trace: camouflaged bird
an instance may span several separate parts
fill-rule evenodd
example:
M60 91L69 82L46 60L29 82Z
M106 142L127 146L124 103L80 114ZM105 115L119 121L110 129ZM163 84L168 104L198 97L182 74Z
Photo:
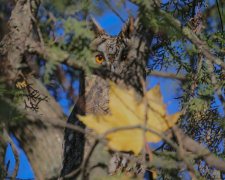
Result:
M133 23L133 18L131 17L125 22L124 26L119 34L115 36L108 35L104 29L102 29L95 19L92 19L94 24L93 28L96 38L90 43L90 47L95 47L96 51L93 54L93 61L101 66L105 67L112 72L118 75L122 73L126 66L127 62L127 56L128 52L131 47L132 43ZM79 94L79 98L67 122L78 126L85 127L79 120L76 115L79 114L83 115L88 114L105 114L109 113L109 109L107 105L109 101L109 85L107 81L96 75L84 75L81 72L81 77L80 83ZM64 135L63 154L63 158L62 169L60 175L61 178L66 175L79 168L81 164L88 145L88 136L76 131L65 128ZM90 130L86 129L87 135Z

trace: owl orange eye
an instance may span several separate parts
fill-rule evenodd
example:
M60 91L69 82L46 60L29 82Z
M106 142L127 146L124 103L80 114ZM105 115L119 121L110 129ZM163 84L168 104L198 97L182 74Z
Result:
M98 63L102 63L104 61L104 57L101 55L97 55L96 58L96 62Z
M126 63L127 63L127 54L123 54L121 58L122 61Z

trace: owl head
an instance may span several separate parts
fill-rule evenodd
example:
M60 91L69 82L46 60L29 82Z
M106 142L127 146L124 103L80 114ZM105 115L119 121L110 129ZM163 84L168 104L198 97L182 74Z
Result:
M95 50L93 54L94 58L94 62L102 66L107 67L107 69L116 74L120 74L128 63L128 59L127 58L128 52L131 47L132 43L132 36L134 27L133 23L134 19L130 15L130 17L125 23L122 29L118 35L114 36L108 35L106 32L98 23L94 18L92 18L93 24L93 31L95 35L96 38L91 42L89 46L91 47L95 47Z

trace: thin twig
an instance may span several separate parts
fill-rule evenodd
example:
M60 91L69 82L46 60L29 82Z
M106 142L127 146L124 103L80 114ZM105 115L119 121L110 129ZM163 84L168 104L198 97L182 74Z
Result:
M118 17L119 19L120 17L120 19L124 24L125 22L121 16L116 12L107 0L104 0L104 1L107 5Z
M93 154L94 150L98 144L99 143L99 139L98 138L96 139L95 140L91 146L89 152L88 151L87 156L83 162L82 166L81 167L83 168L81 168L83 172L82 175L82 179L84 180L88 179L89 174L90 173L86 171L86 169L88 166L89 161L92 154Z
M44 41L42 35L42 34L39 27L37 29L38 33L41 43L42 47L44 47Z
M152 153L147 141L145 141L145 146L149 156L149 162L153 161L153 158Z
M223 26L223 22L222 17L218 3L218 0L216 0L216 3L219 15L220 19L221 26L222 32L223 34L224 31Z
M49 43L48 45L50 46L56 43L62 36L60 35L58 36L56 36L55 40Z
M6 148L7 150L8 144L7 137L4 137L4 128L5 128L3 124L1 122L0 136L3 138L0 138L0 150L1 148L0 155L0 161L3 162L4 162L5 158ZM5 174L6 177L9 175L8 170L10 162L10 159L7 163L6 168L4 164L5 163L0 163L0 170L4 175L0 175L0 177L4 177Z
M186 156L186 153L184 149L183 144L180 133L179 134L179 130L177 126L175 124L172 128L173 131L177 139L179 144L180 150L181 151L177 152L178 156L183 160L184 164L186 167L189 173L192 178L192 179L196 179L200 176L199 175L196 171L193 166L185 156Z
M225 112L225 99L224 99L222 91L221 91L216 78L214 74L214 68L212 62L207 59L206 58L206 63L209 74L211 78L212 85L214 86L215 92L216 92L218 96L220 101L221 101L223 108L224 114Z
M140 73L138 73L138 76L141 82L143 95L144 99L145 112L143 122L144 127L146 127L148 116L147 118L148 105L148 101L146 89L146 85L145 81L143 77ZM146 156L145 158L146 153L146 149L145 142L147 142L146 139L146 132L147 131L143 130L143 141L142 156L143 156L142 159L143 157L142 162L142 172L140 173L143 173L143 177L146 169ZM137 71L139 72L141 71Z
M197 83L196 83L199 76L200 72L202 68L203 61L203 57L204 56L200 55L200 59L199 64L197 71L197 72L194 77L194 79L192 83L190 91L190 95L193 96L195 89L197 85ZM188 109L184 109L183 111L183 115L186 114L187 110ZM188 102L191 102L191 98L190 97Z
M182 140L177 126L173 126L172 129L179 143L180 151L181 152L177 152L180 157L184 162L184 164L185 164L190 175L193 179L196 179L199 175L196 171L193 166L185 157L186 152L185 151L184 149ZM194 79L191 86L191 91L190 93L192 96L197 85L196 82L199 76L200 72L202 68L203 58L204 57L200 56L200 61L198 67L197 72L194 77ZM183 112L184 115L186 112L186 108ZM190 99L189 100L190 102Z
M13 152L13 153L15 160L15 165L12 176L11 175L11 179L16 179L17 174L19 169L20 161L16 146L15 146L14 142L13 142L5 128L3 130L3 135L6 140L7 138L7 140L9 143Z
M74 103L76 103L77 100L79 95L76 93L72 85L69 81L67 77L63 68L58 65L57 68L57 73L58 79L62 86L64 90L66 90L68 92Z
M135 126L127 126L123 127L115 128L109 130L103 134L101 135L99 139L106 137L108 134L121 130L137 129L140 129L151 132L157 135L167 142L168 144L176 150L179 151L179 146L176 145L173 141L169 139L163 134L159 133L156 131L150 128L145 127L142 125L137 125Z
M201 145L197 142L192 139L188 136L178 127L177 127L183 143L184 148L196 154L200 154L198 155L210 166L219 170L224 173L225 173L225 161L221 160L218 158L212 155L210 151ZM157 135L163 139L165 141L173 148L177 151L180 151L180 149L173 141L169 139L163 134L157 132L150 128L145 127L141 125L138 125L134 126L130 126L115 128L108 131L101 135L99 139L103 138L109 134L115 132L119 130L140 129L144 129L145 130L153 133ZM170 134L171 132L172 131L167 131L167 134Z
M190 93L192 96L197 85L196 82L199 76L200 72L202 68L203 61L203 57L204 56L200 55L200 59L198 67L197 72L194 77L194 79L191 86L191 93Z
M79 168L66 175L63 177L58 178L58 180L62 180L71 178L78 174L81 170L81 167L79 167Z
M33 119L31 120L37 121L39 120L43 122L47 122L52 124L53 125L57 127L66 128L76 131L77 131L81 133L85 133L84 129L78 126L68 123L67 123L63 121L51 118L46 117L41 115L38 115L32 112L29 112L25 110L22 112L26 114L28 119Z
M36 23L37 21L33 15L31 11L31 7L30 0L27 1L28 5L28 12L32 20Z

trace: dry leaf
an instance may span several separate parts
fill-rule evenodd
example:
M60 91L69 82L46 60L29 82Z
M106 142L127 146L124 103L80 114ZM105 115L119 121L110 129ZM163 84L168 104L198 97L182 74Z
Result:
M95 130L99 134L103 134L111 129L129 126L144 125L144 120L146 109L147 111L147 118L146 127L147 127L159 133L161 133L169 129L177 120L181 114L180 112L174 114L170 116L167 115L166 107L163 103L163 98L161 94L159 85L148 91L146 97L144 97L141 103L137 104L133 91L120 88L114 83L110 81L110 98L109 102L110 114L108 115L95 115L79 116L79 119L90 128ZM108 143L108 147L114 150L119 151L132 151L136 156L140 153L143 146L143 129L128 129L126 130L120 130L106 135L106 137L109 141ZM146 132L146 141L157 143L162 139L157 135L150 132ZM146 108L145 103L146 99L148 102L148 108Z
M27 87L27 84L25 80L21 82L17 82L16 86L19 90L20 89Z

